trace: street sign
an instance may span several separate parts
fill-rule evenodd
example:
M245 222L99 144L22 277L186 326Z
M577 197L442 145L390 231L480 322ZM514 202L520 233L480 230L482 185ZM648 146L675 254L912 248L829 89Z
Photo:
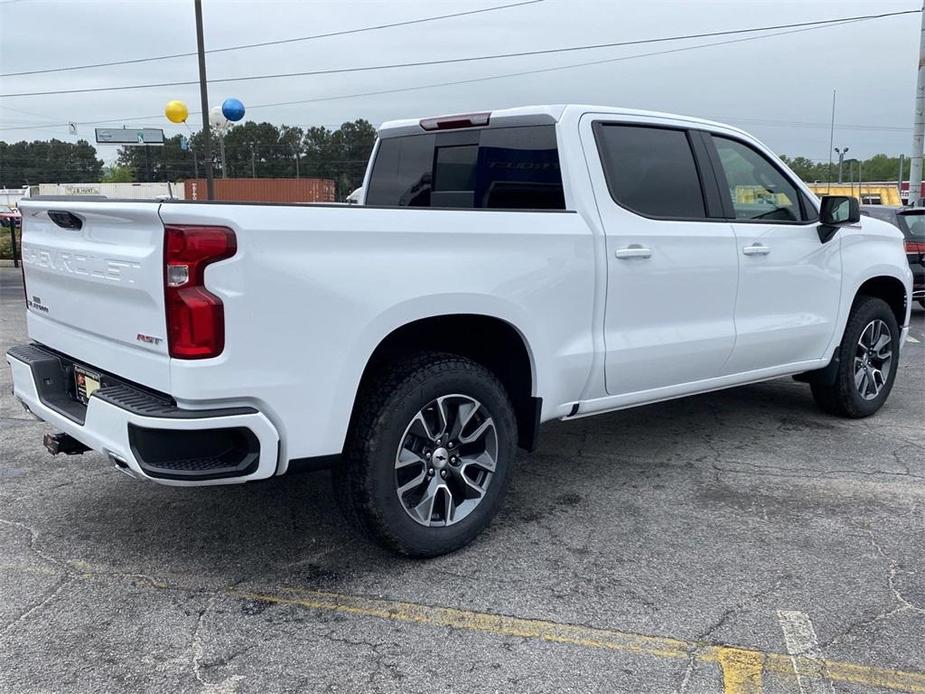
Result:
M162 129L156 128L95 128L96 140L97 144L138 145L162 146L164 142L164 134Z

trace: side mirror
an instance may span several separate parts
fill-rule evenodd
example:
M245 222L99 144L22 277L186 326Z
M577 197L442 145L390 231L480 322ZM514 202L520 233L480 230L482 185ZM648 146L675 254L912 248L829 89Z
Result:
M818 229L820 241L824 243L830 240L841 226L858 223L861 217L859 201L855 197L845 196L823 196L821 200L820 215L820 223Z

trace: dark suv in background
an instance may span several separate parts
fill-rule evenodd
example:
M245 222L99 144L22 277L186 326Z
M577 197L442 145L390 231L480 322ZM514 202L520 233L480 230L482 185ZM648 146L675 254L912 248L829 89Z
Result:
M901 230L905 238L905 247L908 262L913 273L913 298L917 300L921 306L925 309L925 208L909 208L873 205L866 205L861 207L861 214L892 223Z

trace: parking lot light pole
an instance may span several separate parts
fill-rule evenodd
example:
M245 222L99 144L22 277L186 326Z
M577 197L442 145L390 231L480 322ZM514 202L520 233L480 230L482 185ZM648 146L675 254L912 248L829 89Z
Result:
M921 200L921 190L923 155L923 149L925 149L925 2L923 2L923 10L921 16L920 45L918 64L914 117L914 121L908 202L910 206L918 205Z
M201 0L194 0L197 40L198 61L199 71L200 93L204 142L203 147L204 151L207 188L207 200L214 200L214 188L211 141L205 57Z
M838 154L838 183L841 184L843 183L843 166L844 158L849 149L848 147L842 148L841 149L837 147L833 149Z

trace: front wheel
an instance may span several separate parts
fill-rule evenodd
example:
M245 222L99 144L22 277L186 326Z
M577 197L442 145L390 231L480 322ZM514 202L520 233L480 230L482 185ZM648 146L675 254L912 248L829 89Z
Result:
M837 350L839 363L834 382L830 384L812 383L811 387L815 402L825 411L842 417L859 418L870 416L879 410L886 400L893 386L898 364L900 331L895 316L887 303L877 297L861 297L856 302L848 321L842 341Z
M334 471L335 489L343 509L370 537L392 550L409 556L426 557L449 553L467 544L487 526L500 506L515 455L517 430L512 407L505 389L491 371L470 360L451 354L426 353L388 367L361 392L342 462Z

